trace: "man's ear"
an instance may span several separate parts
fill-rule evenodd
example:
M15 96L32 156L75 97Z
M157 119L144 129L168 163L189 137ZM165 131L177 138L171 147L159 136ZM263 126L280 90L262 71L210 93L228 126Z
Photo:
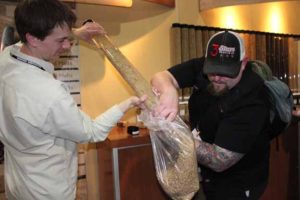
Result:
M248 57L244 57L242 61L242 66L241 64L242 72L244 70L246 66L248 61L249 61L249 58Z
M31 33L26 33L25 37L26 37L27 42L30 46L37 47L39 44L40 40L36 37L30 34Z

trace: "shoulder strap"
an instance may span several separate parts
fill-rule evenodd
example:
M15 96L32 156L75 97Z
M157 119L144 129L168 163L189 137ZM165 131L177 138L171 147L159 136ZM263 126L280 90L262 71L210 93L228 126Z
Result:
M258 60L252 60L254 61L249 61L251 65L253 71L257 73L263 80L272 80L273 76L271 68L270 69L269 65L262 61Z
M270 118L270 119L272 123L276 115L278 115L280 119L281 120L288 125L290 124L292 117L292 111L294 106L292 93L290 89L287 84L272 75L272 71L270 67L265 62L258 60L252 60L254 61L249 61L251 65L252 70L258 74L264 81L265 85L268 89L268 92L269 100L272 106L271 105Z
M265 81L265 85L267 86L274 101L276 111L277 111L282 121L283 121L288 124L291 122L292 116L292 111L294 106L292 93L290 89L286 84L275 77L273 77L273 79L269 81Z

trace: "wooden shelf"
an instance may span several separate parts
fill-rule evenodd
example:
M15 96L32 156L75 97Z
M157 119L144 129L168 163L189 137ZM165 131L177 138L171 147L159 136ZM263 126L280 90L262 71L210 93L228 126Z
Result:
M114 1L112 2L108 0L104 0L100 1L96 0L60 0L64 2L79 3L95 4L110 5L114 5L118 2L116 1ZM175 0L143 0L146 1L163 5L165 6L174 8L175 6ZM122 6L126 7L128 6L123 6L126 4L120 4L120 6ZM134 0L132 0L133 2L134 4Z
M163 5L174 8L175 6L175 0L144 0L147 1L160 4Z

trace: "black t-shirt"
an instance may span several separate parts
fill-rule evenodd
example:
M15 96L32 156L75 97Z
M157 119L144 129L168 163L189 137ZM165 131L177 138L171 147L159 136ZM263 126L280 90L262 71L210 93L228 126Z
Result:
M212 96L207 90L209 82L208 77L202 73L204 58L197 58L175 66L169 69L181 88L188 87L193 87L193 93L189 100L189 111L191 128L197 128L200 132L201 139L206 142L216 145L231 151L246 154L239 162L230 168L222 172L216 172L206 167L201 165L202 175L204 179L210 179L221 180L226 184L237 184L247 187L268 179L269 151L269 137L267 131L269 124L269 110L266 95L266 89L261 78L247 66L243 73L240 82L221 97Z

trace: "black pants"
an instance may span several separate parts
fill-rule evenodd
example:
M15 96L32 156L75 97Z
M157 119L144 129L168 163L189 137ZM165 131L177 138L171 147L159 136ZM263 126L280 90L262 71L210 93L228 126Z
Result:
M206 200L259 200L267 186L267 181L261 183L249 188L243 188L240 186L234 186L234 185L222 182L223 183L211 181L201 181L201 186ZM195 195L195 198L192 200L204 200L203 195Z

